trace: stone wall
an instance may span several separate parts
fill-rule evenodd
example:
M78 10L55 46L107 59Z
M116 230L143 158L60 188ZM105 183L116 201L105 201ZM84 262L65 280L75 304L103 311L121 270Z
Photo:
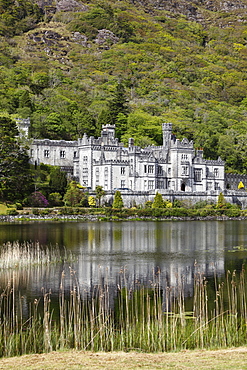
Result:
M237 190L238 188L239 183L242 182L246 188L247 184L247 175L242 174L238 174L226 173L225 176L225 187L226 189Z
M168 200L172 202L175 200L184 201L189 205L193 205L200 201L206 201L210 202L217 203L219 192L215 191L202 192L194 193L180 192L166 191L161 192L164 200ZM121 191L121 192L125 207L130 207L141 204L144 205L146 201L154 201L155 192L149 192L151 191L143 192L135 192ZM244 190L237 191L225 190L223 193L226 201L232 204L236 204L240 205L242 209L247 209L247 192ZM105 200L111 204L112 204L115 192L111 191L106 192Z

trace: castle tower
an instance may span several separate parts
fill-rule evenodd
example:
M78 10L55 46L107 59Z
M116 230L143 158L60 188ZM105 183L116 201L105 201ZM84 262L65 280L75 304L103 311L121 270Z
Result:
M171 144L172 127L172 123L164 123L162 124L163 138L163 146L165 149L169 149Z
M115 125L107 124L103 126L102 125L101 137L115 138Z
M25 119L17 118L16 121L17 126L19 130L20 136L23 136L27 138L29 133L30 125L30 118Z

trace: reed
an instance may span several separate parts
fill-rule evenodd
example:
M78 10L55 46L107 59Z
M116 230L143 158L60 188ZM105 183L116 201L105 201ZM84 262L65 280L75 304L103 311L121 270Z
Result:
M0 269L19 268L25 268L30 266L39 265L47 265L64 261L73 261L74 257L70 254L68 254L65 248L61 249L57 246L53 247L49 246L41 246L38 242L34 243L28 242L20 243L17 241L12 243L8 242L2 245L0 251Z
M28 318L23 317L23 297L18 296L18 291L13 284L8 284L0 296L0 356L12 356L30 353L48 352L52 350L75 348L81 350L104 351L124 351L135 350L148 352L171 351L200 348L218 348L245 345L246 341L247 329L246 274L244 269L239 274L227 272L224 282L219 281L215 273L215 282L214 297L210 297L207 281L200 272L195 272L193 306L191 311L186 311L183 280L179 281L176 287L164 287L159 271L153 274L153 278L148 287L137 281L131 283L127 280L124 270L114 288L115 296L110 296L111 284L106 280L99 279L99 284L89 291L85 290L81 291L74 271L70 268L70 294L66 296L65 285L66 274L62 272L59 299L59 314L56 318L51 308L52 293L43 291L43 297L29 306L30 314Z

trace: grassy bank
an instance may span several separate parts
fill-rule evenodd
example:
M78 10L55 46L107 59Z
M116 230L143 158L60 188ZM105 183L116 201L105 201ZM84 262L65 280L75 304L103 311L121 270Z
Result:
M118 370L122 368L127 370L134 369L167 369L188 370L192 369L203 370L210 370L214 369L221 370L241 370L246 368L247 347L236 348L213 351L184 351L176 353L167 353L149 354L137 352L131 352L127 353L123 352L101 352L95 353L87 351L63 351L53 352L48 354L32 355L2 359L0 361L0 369L39 370L58 370L71 369L69 370L82 369L87 370L92 369L99 370L103 369Z
M133 219L137 220L148 219L152 220L161 219L183 218L190 219L204 219L208 218L212 219L223 218L247 218L247 210L241 210L238 208L187 208L183 207L175 208L130 208L116 209L108 207L100 208L65 207L55 208L27 208L19 211L14 208L6 209L2 213L2 220L8 221L9 217L14 220L22 219L27 220L37 218L42 219L42 218L58 220L64 218L77 218L90 219L106 221L123 220Z

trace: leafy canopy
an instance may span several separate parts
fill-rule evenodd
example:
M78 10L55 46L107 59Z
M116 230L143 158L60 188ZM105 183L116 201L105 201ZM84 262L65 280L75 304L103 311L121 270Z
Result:
M0 196L2 200L8 201L21 200L30 193L33 187L33 183L29 163L29 157L27 153L27 149L21 142L20 138L17 136L19 132L15 122L10 118L6 116L1 116L0 119Z

